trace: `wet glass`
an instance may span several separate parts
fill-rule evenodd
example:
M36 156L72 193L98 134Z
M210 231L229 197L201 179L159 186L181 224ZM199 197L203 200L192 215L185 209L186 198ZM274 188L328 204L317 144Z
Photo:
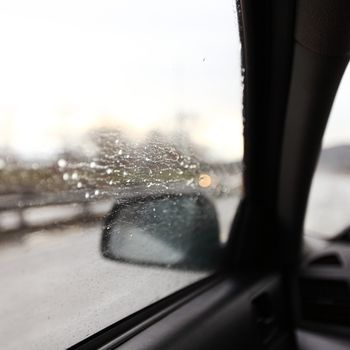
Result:
M149 1L75 0L46 1L2 0L0 4L0 223L0 337L2 346L7 349L44 349L67 348L136 311L205 276L211 272L127 264L107 259L101 252L102 233L105 221L117 201L175 193L196 193L207 197L215 207L220 229L220 245L225 244L234 213L242 194L241 163L243 149L242 136L242 85L237 13L232 1L224 0Z

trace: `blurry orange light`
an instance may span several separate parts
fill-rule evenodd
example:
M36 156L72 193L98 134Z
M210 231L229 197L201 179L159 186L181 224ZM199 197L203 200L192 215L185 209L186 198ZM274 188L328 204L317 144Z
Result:
M210 175L206 174L201 174L199 177L199 178L198 182L200 187L206 188L211 186L212 182L212 179Z

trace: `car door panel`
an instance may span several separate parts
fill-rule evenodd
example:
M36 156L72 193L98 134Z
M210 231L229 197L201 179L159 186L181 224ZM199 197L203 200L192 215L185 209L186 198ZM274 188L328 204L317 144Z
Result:
M297 333L297 338L298 342L299 350L311 350L315 349L322 350L330 350L328 349L337 350L348 350L350 347L350 340L340 338L332 337L321 335L316 333L303 330L299 330Z
M281 278L276 275L267 278L263 278L254 283L253 277L250 282L246 277L242 280L227 277L215 286L206 291L151 326L140 334L135 336L123 344L118 348L131 350L144 349L154 350L161 349L212 349L216 347L220 349L247 349L254 349L283 350L292 349L292 335L288 330L286 313L281 286Z

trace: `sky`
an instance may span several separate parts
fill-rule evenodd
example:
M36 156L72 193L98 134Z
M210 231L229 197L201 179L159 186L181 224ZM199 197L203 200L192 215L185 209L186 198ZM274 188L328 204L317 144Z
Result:
M240 64L240 46L235 8L233 0L117 0L61 0L57 1L37 0L0 0L0 143L0 147L7 147L23 158L51 158L64 147L74 148L88 130L102 126L123 129L130 137L141 138L150 130L157 129L165 133L180 129L188 132L194 143L207 149L209 159L220 161L240 160L243 152L242 131L242 82ZM179 116L185 116L186 122L181 126Z

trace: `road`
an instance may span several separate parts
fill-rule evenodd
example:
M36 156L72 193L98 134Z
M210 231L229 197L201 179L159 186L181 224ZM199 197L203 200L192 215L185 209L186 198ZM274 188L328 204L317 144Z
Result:
M100 255L101 223L96 224L68 226L63 229L39 230L26 235L20 240L11 240L0 243L0 277L1 281L0 294L1 301L0 312L0 347L8 350L27 349L62 349L72 345L134 312L205 276L204 272L177 271L168 269L143 267L124 264L105 259ZM226 239L234 208L239 201L236 197L215 200L221 227L222 241Z

